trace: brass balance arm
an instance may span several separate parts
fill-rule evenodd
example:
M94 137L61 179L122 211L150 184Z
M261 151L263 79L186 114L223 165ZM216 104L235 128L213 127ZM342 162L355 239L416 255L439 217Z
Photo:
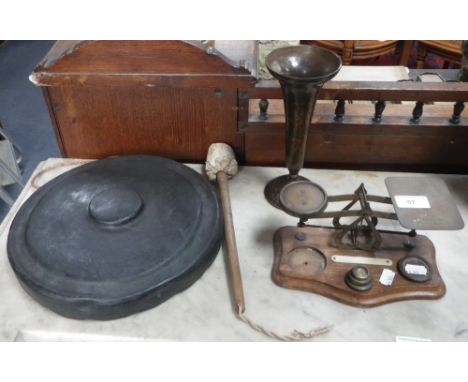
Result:
M338 211L325 211L317 214L310 218L325 218L348 217L355 217L365 215L371 217L381 218L385 219L394 220L398 220L396 213L391 212L387 212L368 210L370 211L362 210L342 210Z

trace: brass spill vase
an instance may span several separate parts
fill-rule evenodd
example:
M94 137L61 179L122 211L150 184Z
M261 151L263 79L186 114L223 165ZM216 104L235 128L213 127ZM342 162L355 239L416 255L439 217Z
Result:
M273 51L266 57L266 65L271 74L279 81L282 89L284 101L286 124L286 165L289 171L289 175L284 175L274 179L268 183L265 189L265 195L267 199L273 206L280 208L279 194L284 186L294 181L306 179L298 175L303 166L309 128L318 94L323 84L333 78L339 71L342 65L340 57L331 51L317 46L299 45L280 48Z

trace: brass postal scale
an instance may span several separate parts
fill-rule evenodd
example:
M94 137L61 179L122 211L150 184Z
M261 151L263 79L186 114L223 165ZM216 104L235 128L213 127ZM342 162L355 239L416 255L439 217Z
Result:
M323 188L298 174L303 165L308 131L318 93L323 84L335 76L341 68L341 59L333 52L314 46L295 46L276 49L266 59L267 68L280 83L284 97L286 124L286 163L290 174L278 177L269 182L265 189L265 196L272 205L299 219L297 227L283 227L276 231L274 238L274 248L275 258L272 275L274 282L283 287L313 292L353 306L370 307L401 300L416 299L436 299L445 295L445 285L437 268L434 246L428 237L417 234L417 230L456 230L464 228L464 223L445 183L437 177L389 177L385 181L389 196L369 195L363 183L351 194L328 196ZM405 230L389 231L376 228L380 219L396 220ZM332 226L326 227L309 224L312 219L332 218ZM337 202L345 203L343 208L334 210L327 208Z

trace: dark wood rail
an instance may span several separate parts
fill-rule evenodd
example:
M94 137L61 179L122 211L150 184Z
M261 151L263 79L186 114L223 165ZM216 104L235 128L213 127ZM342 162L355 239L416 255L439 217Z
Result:
M324 100L337 100L342 99L346 100L395 101L452 102L461 101L468 102L468 83L451 82L439 83L428 83L407 81L395 82L364 82L358 81L354 82L344 81L342 82L328 82L322 89L319 95L319 99ZM273 80L264 80L257 83L255 87L239 89L239 98L256 99L282 99L282 94L278 82Z
M323 167L358 168L468 173L468 157L466 150L468 143L468 118L463 115L465 104L468 100L468 83L451 82L433 83L404 81L400 82L329 82L320 91L319 100L334 101L317 103L310 129L306 157L306 166ZM260 81L255 87L238 89L238 131L244 134L246 162L252 164L284 165L284 113L281 90L277 81Z

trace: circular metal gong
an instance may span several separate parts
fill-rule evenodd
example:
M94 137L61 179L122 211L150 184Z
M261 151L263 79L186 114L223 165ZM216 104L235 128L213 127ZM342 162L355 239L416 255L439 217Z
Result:
M188 167L168 159L152 156L122 156L96 161L72 170L52 180L31 196L20 209L12 224L8 239L8 255L11 265L22 285L37 301L64 316L80 319L114 319L154 307L194 283L214 259L219 249L222 236L222 216L217 194L207 180Z

